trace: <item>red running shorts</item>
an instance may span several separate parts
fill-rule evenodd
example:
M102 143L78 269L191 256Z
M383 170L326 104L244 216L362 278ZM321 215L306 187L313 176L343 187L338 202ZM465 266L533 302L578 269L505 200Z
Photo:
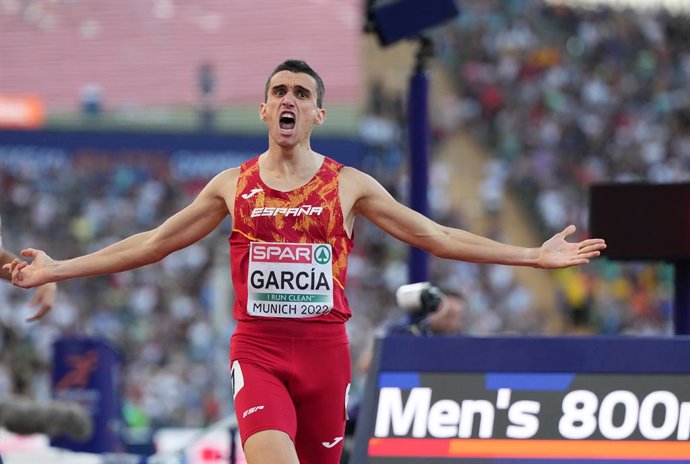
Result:
M253 434L266 430L279 430L287 434L293 441L301 464L338 464L343 447L347 402L351 377L349 345L344 324L295 321L240 321L232 337L230 353L234 402L242 444Z

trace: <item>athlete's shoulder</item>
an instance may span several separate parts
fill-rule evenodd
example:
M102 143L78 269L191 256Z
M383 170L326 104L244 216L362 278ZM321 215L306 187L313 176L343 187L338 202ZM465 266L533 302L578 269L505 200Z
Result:
M224 182L222 183L236 181L240 175L241 171L241 166L236 166L238 167L229 168L217 174L211 182Z
M229 190L233 191L240 175L240 167L233 167L220 172L209 181L204 189L208 193L224 197Z
M367 186L377 185L378 181L371 176L358 169L351 166L345 166L341 169L339 178L341 183L348 187Z

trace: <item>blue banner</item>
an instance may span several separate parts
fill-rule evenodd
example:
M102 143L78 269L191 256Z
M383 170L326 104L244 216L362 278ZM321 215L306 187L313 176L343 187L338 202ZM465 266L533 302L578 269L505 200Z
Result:
M122 427L120 387L121 387L121 355L106 342L96 339L76 337L57 340L54 345L53 372L53 395L55 399L74 402L79 404L88 411L93 421L93 435L87 441L81 442L64 437L51 440L51 446L63 448L78 452L100 453L122 451L121 434Z
M45 172L70 166L74 168L109 170L118 165L136 166L160 173L172 175L180 179L211 178L223 170L236 166L245 161L266 151L268 146L267 135L148 133L104 131L59 131L53 130L31 131L0 131L0 169L30 169L34 172ZM312 148L316 151L346 165L361 168L364 151L360 142L355 138L341 137L314 137L311 142Z
M396 334L377 340L372 367L368 375L363 405L357 420L353 459L358 464L423 464L440 463L497 464L608 464L675 463L687 462L690 451L690 337L680 336L672 338L628 337L420 337Z

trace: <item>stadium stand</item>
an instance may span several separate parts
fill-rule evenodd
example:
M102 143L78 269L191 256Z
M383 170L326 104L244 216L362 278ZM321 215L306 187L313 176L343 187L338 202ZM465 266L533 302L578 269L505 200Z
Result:
M438 36L440 56L457 84L458 99L454 111L460 124L468 129L496 155L484 183L498 190L509 189L519 196L546 237L572 221L583 231L587 230L587 187L595 182L616 181L680 182L690 179L687 114L688 45L685 19L660 11L638 12L600 8L580 10L528 1L505 2L490 1L467 5L461 18ZM670 334L669 317L672 306L672 269L659 263L618 263L602 260L582 270L566 270L556 274L564 316L594 332L607 333Z
M260 10L252 2L237 2L225 6L213 0L202 0L191 3L169 0L141 1L133 0L94 2L59 0L3 0L0 4L0 28L3 36L13 39L0 41L0 54L6 64L0 77L0 90L9 93L28 93L41 95L48 108L66 111L78 108L82 91L89 85L99 88L106 105L115 110L194 105L198 99L197 72L204 63L213 62L219 84L218 99L223 104L255 104L257 83L263 83L267 74L266 63L279 63L287 56L309 55L314 65L323 70L324 78L329 84L329 102L350 102L359 99L358 53L354 45L361 34L359 21L360 13L358 2L352 0L340 1L334 10L332 2L309 1L293 4L289 13L297 20L283 21L262 12L279 11L283 4L280 0L263 0ZM321 39L328 36L328 47ZM249 54L245 44L252 44Z
M445 117L436 120L430 199L433 217L446 224L465 226L468 212L457 209L447 195L453 182L448 161L438 154L444 137L464 129L494 155L481 182L481 207L491 214L502 215L504 196L517 191L544 239L570 221L586 232L586 187L594 181L639 179L660 182L690 179L690 119L683 109L689 99L684 84L690 76L690 51L684 26L673 16L545 6L542 1L466 1L460 19L434 36L439 59L457 84L457 97L438 110ZM217 307L228 309L227 227L201 243L165 259L162 264L119 275L61 283L58 304L43 323L28 325L23 320L27 294L0 284L0 395L12 393L44 398L50 396L50 345L58 337L77 333L103 337L122 350L126 360L124 415L129 427L201 426L232 414L226 353L233 322L218 317ZM0 0L0 30L31 48L0 41L0 56L29 68L2 68L0 92L35 90L54 108L75 108L84 83L98 83L107 102L117 105L190 105L196 101L195 71L203 58L214 61L221 86L219 99L224 103L255 101L257 83L263 80L266 70L228 44L257 43L251 54L265 63L288 54L310 54L310 37L285 45L285 37L296 31L290 28L266 43L266 28L249 28L245 9L222 14L210 0L184 4L168 0L103 2L96 6L82 1ZM189 202L200 186L168 172L122 166L113 171L87 164L43 170L22 166L0 168L0 208L6 245L14 250L28 244L53 251L56 257L74 256L154 225ZM556 273L559 313L579 330L602 333L669 334L672 269L662 264L601 262L581 270ZM544 332L544 321L528 316L534 296L504 268L433 260L432 280L466 294L473 312L465 332L475 335ZM394 306L394 289L406 281L406 248L390 241L371 225L360 223L357 230L358 242L349 265L349 296L355 315L349 326L354 357ZM407 195L404 94L373 82L359 130L367 151L364 166L400 199ZM358 99L356 55L315 54L333 99ZM348 37L317 28L317 35L352 42L360 31L343 15ZM45 79L45 67L57 59L81 64L51 68L51 79ZM120 25L132 22L143 41L124 40L133 33ZM319 16L329 2L308 2Z

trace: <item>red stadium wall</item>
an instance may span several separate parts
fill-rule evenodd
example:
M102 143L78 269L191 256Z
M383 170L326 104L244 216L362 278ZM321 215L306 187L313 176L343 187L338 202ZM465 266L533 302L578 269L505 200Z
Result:
M217 86L217 100L226 104L257 103L267 75L277 63L289 58L305 59L321 74L327 85L327 102L356 102L359 98L359 48L362 16L360 0L303 0L292 2L281 0L196 0L192 2L169 0L138 0L64 1L32 0L27 2L0 2L0 93L40 95L49 110L71 110L78 106L80 92L87 83L101 87L106 105L166 106L191 104L198 100L197 72L203 63L213 63Z

